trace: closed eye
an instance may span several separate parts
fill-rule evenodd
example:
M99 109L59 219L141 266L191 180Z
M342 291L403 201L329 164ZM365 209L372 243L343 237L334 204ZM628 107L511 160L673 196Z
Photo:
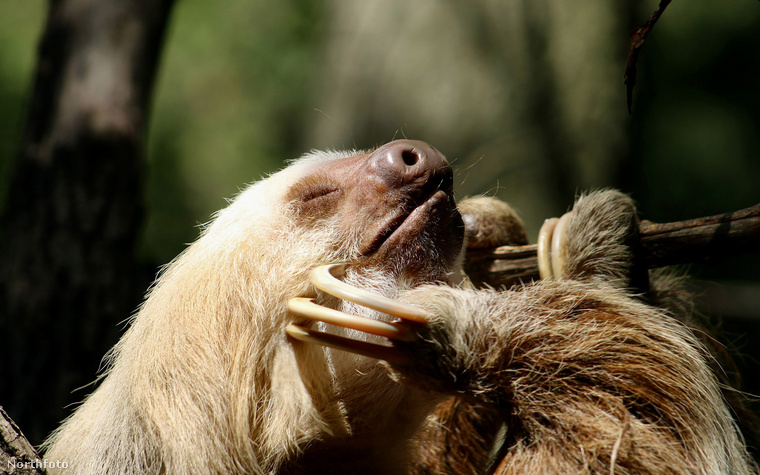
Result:
M340 191L337 187L329 185L315 185L308 188L302 191L299 196L299 200L303 203L306 203L313 200L329 196Z

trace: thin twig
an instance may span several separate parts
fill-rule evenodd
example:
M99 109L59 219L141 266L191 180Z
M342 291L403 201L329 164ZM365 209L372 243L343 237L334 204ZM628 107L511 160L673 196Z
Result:
M624 80L627 90L627 108L630 115L632 108L632 94L636 81L637 71L636 66L641 47L643 46L645 39L666 9L672 0L661 0L657 9L651 15L647 22L634 30L631 34L629 53L624 75Z

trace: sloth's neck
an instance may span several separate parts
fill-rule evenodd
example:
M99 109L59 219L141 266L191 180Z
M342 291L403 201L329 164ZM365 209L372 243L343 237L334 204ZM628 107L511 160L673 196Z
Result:
M362 387L352 386L350 392L338 390L338 398L330 409L333 416L340 414L332 423L334 432L308 444L299 458L287 464L284 473L294 470L298 473L345 473L384 474L405 473L411 447L409 441L420 428L428 415L439 401L440 397L394 381L387 376L381 379L375 374L365 373L366 378L358 377ZM362 376L356 371L353 377Z

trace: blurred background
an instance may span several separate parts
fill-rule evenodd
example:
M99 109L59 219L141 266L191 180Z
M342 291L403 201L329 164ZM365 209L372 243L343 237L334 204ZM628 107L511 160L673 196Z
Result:
M310 149L370 148L400 137L425 140L443 152L456 167L458 195L486 194L500 197L516 206L534 238L544 218L561 215L581 190L616 186L634 197L643 218L663 223L741 209L760 203L760 4L753 0L693 0L672 2L649 37L641 53L632 114L628 115L623 77L631 30L645 22L659 1L537 0L361 0L204 1L183 0L175 3L159 69L149 125L145 191L146 216L139 249L140 259L154 266L165 264L197 236L198 227L243 187ZM722 342L737 350L747 389L760 394L758 373L760 351L760 257L757 253L708 265L694 265L689 270L697 278L700 306L714 317ZM0 0L0 204L5 200L34 75L36 49L47 11L43 0Z

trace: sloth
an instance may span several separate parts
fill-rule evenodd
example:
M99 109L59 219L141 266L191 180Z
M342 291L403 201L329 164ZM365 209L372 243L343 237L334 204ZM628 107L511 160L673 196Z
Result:
M443 154L422 141L398 140L368 152L313 152L241 192L202 232L201 237L164 269L122 338L109 354L97 388L45 443L45 459L65 461L71 474L351 473L445 473L432 455L447 453L470 472L525 473L753 473L749 459L709 363L709 354L684 324L627 290L632 258L628 245L635 209L628 198L612 191L583 198L566 230L565 279L529 284L518 290L471 289L462 270L466 239L476 242L480 233L458 210L453 197L453 173ZM453 439L439 435L459 419L481 431L477 444L462 438L452 445L461 456L435 445ZM481 206L465 202L459 205L477 215ZM484 205L499 214L500 204Z

